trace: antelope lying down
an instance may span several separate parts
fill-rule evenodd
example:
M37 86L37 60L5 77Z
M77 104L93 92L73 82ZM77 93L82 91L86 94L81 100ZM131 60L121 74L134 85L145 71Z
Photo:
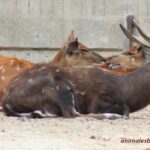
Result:
M134 42L134 43L130 49L125 51L122 55L118 55L106 58L106 64L102 65L95 65L100 67L109 70L107 71L116 72L122 74L126 74L133 71L134 70L149 62L150 62L150 36L144 33L140 26L137 24L133 17L134 16L129 16L130 18L130 22L132 19L132 26L135 27L140 35L141 36L136 36L130 33L124 26L120 24L120 26L123 32L127 37L130 41Z
M103 88L106 86L100 83L103 81L95 82L90 81L93 77L91 72L86 78L84 75L91 71L97 72L97 76L102 71L95 68L68 68L64 69L47 64L38 65L31 69L26 71L12 80L9 85L5 94L3 98L3 109L7 116L17 116L40 117L52 117L59 116L68 117L83 116L80 114L87 114L91 113L95 114L102 113L117 113L113 115L104 114L94 115L90 115L90 117L99 118L121 117L118 114L124 115L125 111L123 103L115 100L110 102L110 99L101 99L101 94L105 94L99 88ZM81 79L77 74L82 72ZM95 92L90 90L94 90L93 86L98 88L95 88ZM114 94L110 92L110 95ZM79 112L77 114L76 110Z
M100 113L107 113L116 114L116 116L124 115L128 115L129 111L131 113L139 110L147 106L150 102L150 63L146 65L127 75L120 75L114 74L92 67L61 68L47 64L38 65L31 69L25 72L13 79L8 87L6 92L3 98L3 109L6 115L11 116L31 116L29 117L38 116L42 117L45 116L55 116L73 117L92 113L99 116L101 118L105 118L106 116ZM40 111L43 114L36 113Z
M106 64L96 64L95 66L103 68L106 70L113 72L115 72L121 74L126 74L133 71L134 70L149 62L150 62L150 37L147 33L146 35L141 28L136 22L133 16L131 15L130 14L127 18L127 24L129 28L128 30L122 25L120 24L121 29L123 32L131 42L133 42L132 46L130 48L120 55L112 56L105 59ZM129 32L129 30L131 31L133 27L137 30L140 36L136 36ZM130 44L131 46L131 43Z

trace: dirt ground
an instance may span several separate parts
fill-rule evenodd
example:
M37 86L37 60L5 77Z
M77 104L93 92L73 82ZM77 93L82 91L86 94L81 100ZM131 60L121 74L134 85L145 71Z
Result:
M106 119L102 120L98 120L91 118L84 118L66 119L62 118L44 119L29 119L10 117L6 117L1 111L0 116L0 150L106 150L129 150L150 150L150 105L148 107L142 110L135 113L131 114L129 119L122 119L110 120ZM139 139L148 141L147 143L143 142L144 143L120 143L124 139L122 138L138 140Z

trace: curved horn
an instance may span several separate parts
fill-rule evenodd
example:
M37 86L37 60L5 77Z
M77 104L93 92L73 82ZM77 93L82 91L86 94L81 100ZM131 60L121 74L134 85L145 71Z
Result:
M133 23L133 24L135 28L137 28L138 31L144 39L148 42L150 42L150 37L145 34L144 32L134 20Z
M133 35L128 32L123 25L120 24L121 29L128 39L129 38L131 40L141 44L145 46L150 48L150 43L144 40L144 39Z

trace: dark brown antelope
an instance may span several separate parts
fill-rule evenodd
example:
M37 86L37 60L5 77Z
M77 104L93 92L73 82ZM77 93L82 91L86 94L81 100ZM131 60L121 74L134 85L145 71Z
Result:
M150 102L150 62L142 67L131 73L127 75L119 75L104 71L100 69L92 67L84 67L64 68L53 66L48 64L38 65L31 69L26 71L11 81L3 98L3 108L6 115L19 116L25 113L31 113L36 112L38 109L46 115L47 111L51 113L52 106L51 100L52 98L50 92L53 96L53 91L50 91L53 89L55 94L59 96L59 90L62 90L64 98L68 102L65 89L64 91L62 86L66 86L73 91L74 95L75 105L76 111L82 114L87 114L94 113L92 114L108 113L112 113L122 115L128 114L128 110L131 113L139 110L147 106ZM59 84L56 84L50 88L52 80L57 83L58 82L53 79L57 79L57 75L60 79ZM58 115L55 111L54 114ZM57 101L55 99L53 102Z
M64 76L72 82L75 87L75 99L77 111L81 113L105 113L103 112L112 113L116 113L123 114L127 112L127 109L129 109L129 112L134 112L139 110L147 106L150 102L150 63L149 63L145 65L136 70L129 74L125 75L121 75L115 74L95 68L89 67L88 69L87 67L81 68L74 68L62 69L65 70ZM111 104L114 104L115 107L112 107ZM79 73L80 71L80 76L78 75Z
M76 116L77 114L75 110L74 103L74 97L71 83L66 79L61 77L57 72L56 68L51 68L51 71L47 70L44 65L40 67L36 67L25 73L14 79L13 80L10 84L8 90L12 92L14 95L13 99L16 98L15 102L10 98L12 98L7 90L6 94L9 98L9 100L5 101L4 104L4 111L8 113L7 114L8 116L13 114L14 115L20 117L20 116L35 117L44 117L46 116L51 117L62 116L67 118ZM14 87L16 86L20 87L19 91ZM45 115L45 116L40 115L42 114L43 111ZM9 102L13 104L9 106ZM24 100L24 104L22 103ZM20 81L21 78L21 83Z
M115 94L116 86L116 81L115 81L117 77L113 75L99 69L90 67L86 67L64 68L53 66L49 64L44 64L42 65L38 65L26 71L13 79L8 86L3 98L3 109L6 115L11 116L29 116L31 117L36 116L38 111L39 111L45 115L37 114L41 116L39 117L48 116L46 117L53 116L66 116L62 113L65 109L68 115L68 110L74 110L70 112L76 112L73 108L73 97L75 100L75 107L77 111L81 114L87 114L94 113L92 114L107 113L111 113L121 115L125 114L127 110L125 104L118 100ZM77 115L72 115L72 117L79 116L75 113ZM48 115L52 113L54 115Z

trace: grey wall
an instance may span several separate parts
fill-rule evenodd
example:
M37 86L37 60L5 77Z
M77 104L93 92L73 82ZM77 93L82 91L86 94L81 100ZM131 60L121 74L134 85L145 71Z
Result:
M119 28L118 23L122 22L123 24L125 17L129 14L133 14L139 19L139 23L143 26L144 30L150 32L150 8L150 0L0 0L0 46L15 46L48 47L60 47L67 37L72 28L76 33L80 40L88 46L93 48L102 47L107 48L111 47L116 48L121 48L124 37L122 33Z
M122 48L123 42L125 38L120 29L118 25L120 22L124 24L126 16L129 14L134 14L145 31L150 33L150 0L0 0L0 46L31 47L47 47L56 48L61 47L64 42L67 38L69 33L73 29L81 42L91 48ZM5 55L11 55L34 61L35 62L48 60L52 57L54 52L50 53L47 51L14 51L0 50L0 54ZM101 54L110 55L114 54L114 52L105 52Z

